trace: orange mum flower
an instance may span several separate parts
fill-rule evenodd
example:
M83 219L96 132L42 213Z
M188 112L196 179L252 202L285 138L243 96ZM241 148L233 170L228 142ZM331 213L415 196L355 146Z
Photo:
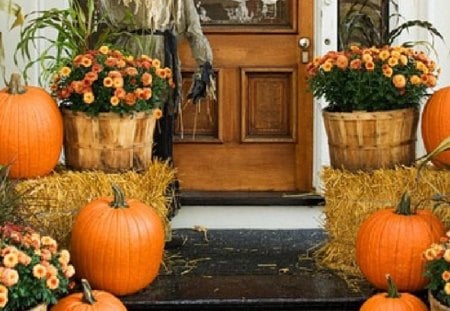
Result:
M138 73L137 69L134 67L126 67L124 71L126 75L133 76L137 75Z
M365 65L366 70L371 71L373 71L375 69L375 65L374 62L366 62Z
M350 62L350 68L356 70L360 69L361 67L361 63L362 63L360 59L355 59Z
M125 97L126 93L127 92L123 89L125 88L116 88L114 92L114 96L115 96L120 99L123 99Z
M153 78L152 75L146 72L143 75L142 73L141 80L143 85L146 86L150 86L152 83Z
M406 85L406 79L404 75L400 74L397 74L393 76L392 81L394 85L397 89L401 89L405 87Z
M4 268L1 278L1 283L6 286L9 287L10 287L16 284L19 280L19 276L17 271L13 269L7 268L5 270Z
M131 106L135 105L136 101L136 97L134 93L127 93L124 99L125 103L130 106Z
M92 64L92 60L90 58L86 57L82 57L80 65L84 67L90 67Z
M59 279L55 276L51 276L53 277L48 278L46 282L47 287L52 290L54 290L58 288L59 284Z
M113 67L116 66L117 62L117 59L113 57L108 57L105 61L105 65L109 67Z
M157 108L153 110L153 117L158 120L159 119L163 116L163 113L161 109Z
M152 89L150 88L145 88L143 89L142 98L145 100L149 100L152 96Z
M339 55L336 60L336 66L341 69L346 69L348 66L349 62L348 58L344 55Z
M110 77L105 77L103 81L103 86L104 86L108 88L112 87L113 85L113 79Z
M3 308L7 305L8 301L8 295L7 293L5 294L1 294L0 297L0 307ZM0 286L4 286L2 285L0 285Z

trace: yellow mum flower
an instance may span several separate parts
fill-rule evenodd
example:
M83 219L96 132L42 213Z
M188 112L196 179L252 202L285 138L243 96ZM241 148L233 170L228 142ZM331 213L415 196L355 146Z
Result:
M107 46L102 46L98 49L99 51L99 52L103 54L107 54L109 51L109 47Z
M120 99L116 96L112 96L110 100L110 102L112 106L116 106L119 105L120 101Z
M59 72L59 74L63 77L68 77L70 75L71 71L71 69L69 67L65 66L66 67L62 67Z
M84 93L83 96L83 102L87 104L92 104L94 102L95 98L93 93L89 91L89 92Z
M387 50L382 50L379 54L379 58L384 61L390 57L390 52Z
M36 264L33 268L33 276L38 279L42 279L43 278L47 275L47 271L46 267L41 264Z
M325 72L329 72L331 71L333 67L333 63L331 61L327 61L321 65L321 67Z
M9 253L3 257L3 265L8 268L14 268L18 263L19 262L17 253Z

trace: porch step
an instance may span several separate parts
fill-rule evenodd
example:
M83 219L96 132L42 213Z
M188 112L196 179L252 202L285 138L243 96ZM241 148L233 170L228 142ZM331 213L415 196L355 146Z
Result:
M183 190L180 194L180 201L182 206L187 205L256 205L260 206L267 205L310 206L323 205L324 203L324 199L321 195L314 193L284 192L268 191L269 192L259 191L251 191L247 192L243 191L189 191Z
M357 288L350 288L346 282L331 271L318 268L310 254L317 247L326 240L326 233L321 229L279 230L211 230L204 232L187 229L174 230L175 237L185 242L180 248L166 250L166 267L162 268L160 274L148 288L134 295L121 298L129 310L306 310L310 311L321 310L358 310L363 301L374 291L364 282Z

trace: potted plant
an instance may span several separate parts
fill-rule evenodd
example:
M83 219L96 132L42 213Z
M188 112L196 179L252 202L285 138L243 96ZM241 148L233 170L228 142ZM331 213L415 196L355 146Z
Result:
M403 32L415 26L427 30L433 38L438 37L442 39L442 35L428 22L415 20L398 23L401 18L397 11L397 3L393 0L382 0L378 8L373 2L365 0L353 0L348 3L347 13L341 17L339 25L339 37L342 48L338 51L331 51L322 56L315 58L307 67L307 78L309 86L315 97L325 99L329 105L323 110L324 123L328 139L331 166L335 168L344 168L351 171L365 170L369 171L380 168L391 168L397 165L409 165L414 163L416 136L419 114L418 107L429 91L436 83L439 71L434 63L425 52L411 49L414 44L422 44L428 48L433 46L425 42L407 42L397 46L392 45L395 39ZM387 15L387 9L390 3L395 10L393 14ZM388 24L395 26L390 30Z
M161 62L157 59L152 59L144 54L136 58L102 45L99 49L76 55L55 74L51 88L54 96L60 101L64 121L65 139L64 147L66 166L77 169L98 169L106 171L141 170L146 168L152 157L152 146L155 123L162 115L162 106L174 85L171 69L161 67Z
M52 238L48 236L42 236L31 228L8 224L3 224L0 228L0 237L1 261L0 268L1 272L0 289L0 308L5 311L10 310L46 310L46 305L51 304L55 304L59 298L67 294L70 286L70 279L74 274L74 269L70 263L70 253L66 250L59 250L56 241ZM34 307L42 305L39 309Z
M329 141L331 166L338 168L343 168L353 171L360 170L371 170L383 167L388 168L401 164L410 165L415 159L416 134L419 114L418 108L422 100L436 83L439 71L435 62L424 53L402 46L391 46L363 48L352 46L348 50L327 52L324 56L316 58L309 64L307 73L309 86L315 97L324 97L329 104L323 111L324 122Z
M429 281L427 286L431 311L446 311L450 310L450 231L449 231L441 238L440 243L433 243L424 253L424 257L426 261L425 270L425 274Z

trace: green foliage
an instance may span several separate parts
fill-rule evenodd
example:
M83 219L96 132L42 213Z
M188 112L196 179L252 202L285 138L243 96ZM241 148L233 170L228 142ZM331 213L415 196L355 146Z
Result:
M345 49L354 44L358 44L367 47L375 46L380 47L393 44L395 39L399 37L404 31L408 31L412 28L417 27L428 31L432 38L431 47L436 36L443 40L443 37L437 29L430 23L426 21L416 20L412 20L401 22L403 18L398 12L398 3L394 0L382 0L380 6L369 0L351 0L348 8L344 16L342 16L339 25L339 31L340 49ZM413 46L417 44L424 44L424 42L418 42L410 41L402 44L406 46ZM394 9L394 13L388 15L388 10L389 4ZM393 29L389 31L389 25L395 24Z
M30 13L25 16L25 26L21 32L21 38L17 46L14 59L18 64L18 55L28 61L24 70L24 78L26 82L29 77L27 73L35 64L39 64L42 73L39 78L39 83L42 85L48 84L53 74L77 55L82 54L103 44L102 40L111 39L108 35L110 31L108 27L102 27L102 35L98 33L99 28L102 24L103 20L97 13L95 7L95 0L87 0L83 6L78 0L69 0L69 6L64 9L59 9L55 8L44 11L35 11ZM35 58L34 53L37 48L38 40L42 49L38 56Z

